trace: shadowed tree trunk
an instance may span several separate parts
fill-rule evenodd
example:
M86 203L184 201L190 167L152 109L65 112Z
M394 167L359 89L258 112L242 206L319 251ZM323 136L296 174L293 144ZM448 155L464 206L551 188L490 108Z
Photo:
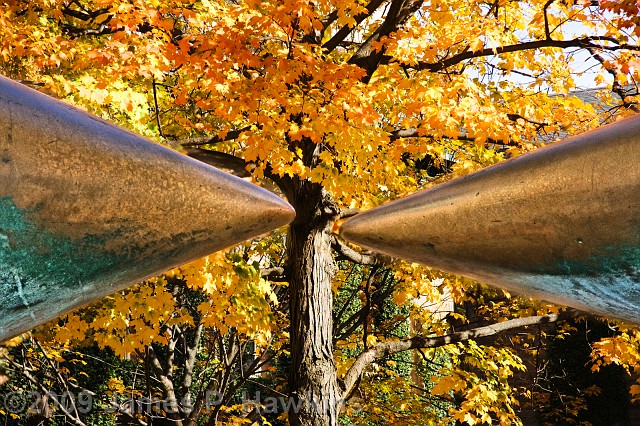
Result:
M317 426L336 425L341 391L338 385L337 376L332 350L332 279L336 271L331 250L331 229L337 213L335 207L321 187L306 181L294 180L291 190L288 195L297 212L296 220L290 226L287 249L291 274L290 289L291 328L290 332L292 367L290 374L290 395L292 402L289 412L289 418L292 425Z

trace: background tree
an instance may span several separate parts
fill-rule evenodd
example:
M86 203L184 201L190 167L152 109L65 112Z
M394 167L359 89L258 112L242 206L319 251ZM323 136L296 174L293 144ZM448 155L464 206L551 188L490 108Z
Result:
M285 235L263 240L240 253L216 256L175 273L187 288L207 297L190 312L182 304L183 293L161 283L116 296L92 312L73 315L57 326L71 334L56 339L79 340L88 329L103 346L147 360L167 402L178 404L173 369L179 341L183 344L184 367L190 365L189 351L208 342L207 351L222 366L215 386L221 386L232 365L240 365L237 376L247 379L240 357L255 340L259 359L275 341L287 343L290 374L283 389L297 406L288 413L293 425L332 425L337 423L343 400L353 396L373 366L393 353L442 346L451 362L442 368L430 393L450 401L449 416L468 423L516 420L505 377L518 362L505 348L481 347L469 340L519 327L558 320L562 315L543 307L486 315L496 324L462 330L412 307L412 314L425 320L415 336L394 336L375 327L375 319L389 298L402 307L420 295L435 301L447 291L460 303L468 286L462 281L421 267L362 252L344 243L333 233L340 220L364 209L535 148L541 139L579 132L635 110L637 68L637 7L634 2L437 0L305 1L114 1L49 1L5 2L0 17L0 70L6 75L71 101L146 136L182 149L192 156L251 179L281 193L296 209L297 216ZM361 265L363 278L353 297L362 297L360 309L346 320L333 309L334 294L347 280L339 259ZM619 99L603 91L604 111L598 111L569 94L579 77L592 71L595 83L606 82ZM360 332L361 346L353 346L347 362L335 356L340 340ZM203 413L175 407L172 422L189 422ZM238 383L226 383L230 405ZM594 61L587 71L582 67L585 55ZM279 287L269 278L287 283Z

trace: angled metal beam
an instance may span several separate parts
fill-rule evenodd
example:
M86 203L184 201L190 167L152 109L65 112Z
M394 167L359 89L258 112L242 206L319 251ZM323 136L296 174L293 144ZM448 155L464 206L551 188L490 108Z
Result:
M630 118L540 149L536 151L366 212L346 221L341 229L342 236L353 243L393 256L409 259L443 270L568 306L640 324L640 115Z
M8 79L0 76L0 341L30 329L37 325L134 283L161 273L171 268L287 224L295 217L292 207L275 195L254 185L154 143Z

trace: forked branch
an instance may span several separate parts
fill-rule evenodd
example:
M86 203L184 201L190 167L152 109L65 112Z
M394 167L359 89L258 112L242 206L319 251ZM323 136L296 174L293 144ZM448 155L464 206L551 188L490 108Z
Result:
M373 14L384 1L385 0L371 0L366 7L367 11L357 15L353 18L355 19L357 25L353 26L346 25L339 29L322 47L329 52L333 51L360 23Z

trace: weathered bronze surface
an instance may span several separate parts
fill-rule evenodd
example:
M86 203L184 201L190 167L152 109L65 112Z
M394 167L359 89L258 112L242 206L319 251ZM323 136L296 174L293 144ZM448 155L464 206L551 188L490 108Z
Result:
M340 231L344 238L359 245L393 256L414 260L445 271L462 275L549 301L640 324L640 116L635 116L505 162L356 216L346 221Z
M254 185L144 139L56 100L0 76L0 340L8 338L87 303L171 268L279 227L291 221L295 215L291 206L275 195Z

